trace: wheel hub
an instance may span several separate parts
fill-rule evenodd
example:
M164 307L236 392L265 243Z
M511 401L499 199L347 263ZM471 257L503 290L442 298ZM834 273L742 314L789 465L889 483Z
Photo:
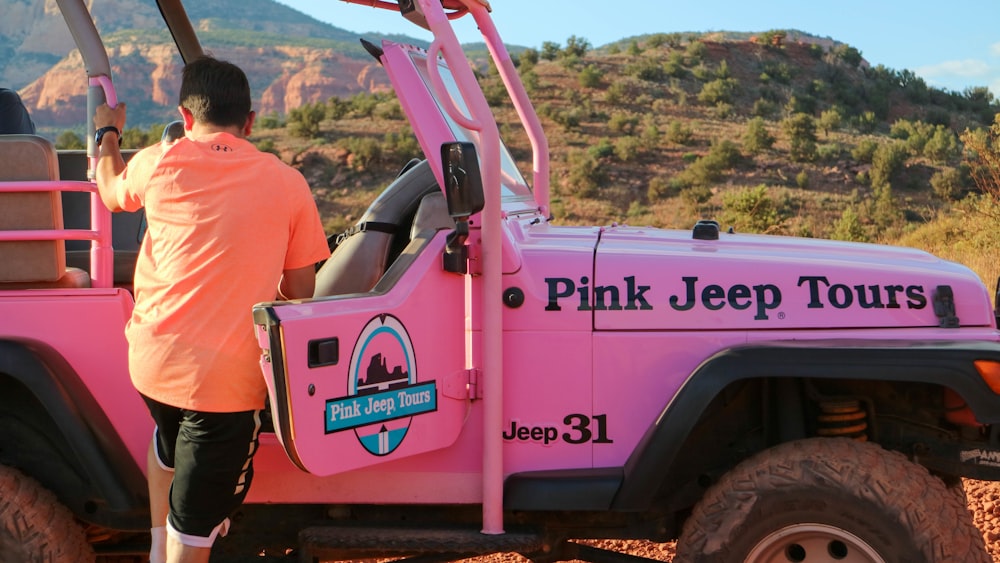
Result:
M884 563L884 559L865 541L846 530L825 524L805 523L785 527L770 534L757 543L746 558L744 563Z

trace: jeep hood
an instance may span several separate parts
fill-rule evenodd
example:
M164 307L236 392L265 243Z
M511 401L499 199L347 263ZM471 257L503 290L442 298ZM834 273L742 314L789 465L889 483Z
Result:
M717 240L694 240L691 231L673 231L650 228L612 227L596 232L593 275L575 274L545 279L549 302L575 309L591 308L596 330L694 330L884 328L959 326L993 326L994 320L988 292L975 273L963 266L915 249L781 236L720 233ZM567 240L558 226L536 233L557 245Z

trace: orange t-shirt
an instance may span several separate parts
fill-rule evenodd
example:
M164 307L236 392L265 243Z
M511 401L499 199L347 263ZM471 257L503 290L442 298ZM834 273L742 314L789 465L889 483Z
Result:
M282 271L309 266L330 256L318 210L303 176L271 154L258 151L251 143L228 133L214 133L195 140L184 138L168 148L158 144L138 152L129 162L116 193L119 206L132 212L144 206L148 225L137 262L134 284L135 308L126 329L131 379L139 392L167 405L209 412L234 412L263 408L266 392L252 320L252 307L255 303L274 300Z

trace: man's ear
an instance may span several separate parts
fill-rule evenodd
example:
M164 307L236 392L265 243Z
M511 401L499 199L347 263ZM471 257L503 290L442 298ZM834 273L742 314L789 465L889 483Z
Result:
M251 110L248 115L246 122L244 126L243 131L245 137L249 137L251 134L253 125L255 121L255 111Z
M193 115L190 110L182 106L179 106L178 109L182 117L184 123L184 127L185 131L192 131L194 123L194 119Z

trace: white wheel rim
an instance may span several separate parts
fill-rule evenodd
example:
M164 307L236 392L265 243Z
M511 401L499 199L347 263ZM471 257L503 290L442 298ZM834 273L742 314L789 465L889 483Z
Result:
M770 534L757 543L747 556L744 563L886 563L884 559L866 542L848 531L824 524L808 523L788 526Z

